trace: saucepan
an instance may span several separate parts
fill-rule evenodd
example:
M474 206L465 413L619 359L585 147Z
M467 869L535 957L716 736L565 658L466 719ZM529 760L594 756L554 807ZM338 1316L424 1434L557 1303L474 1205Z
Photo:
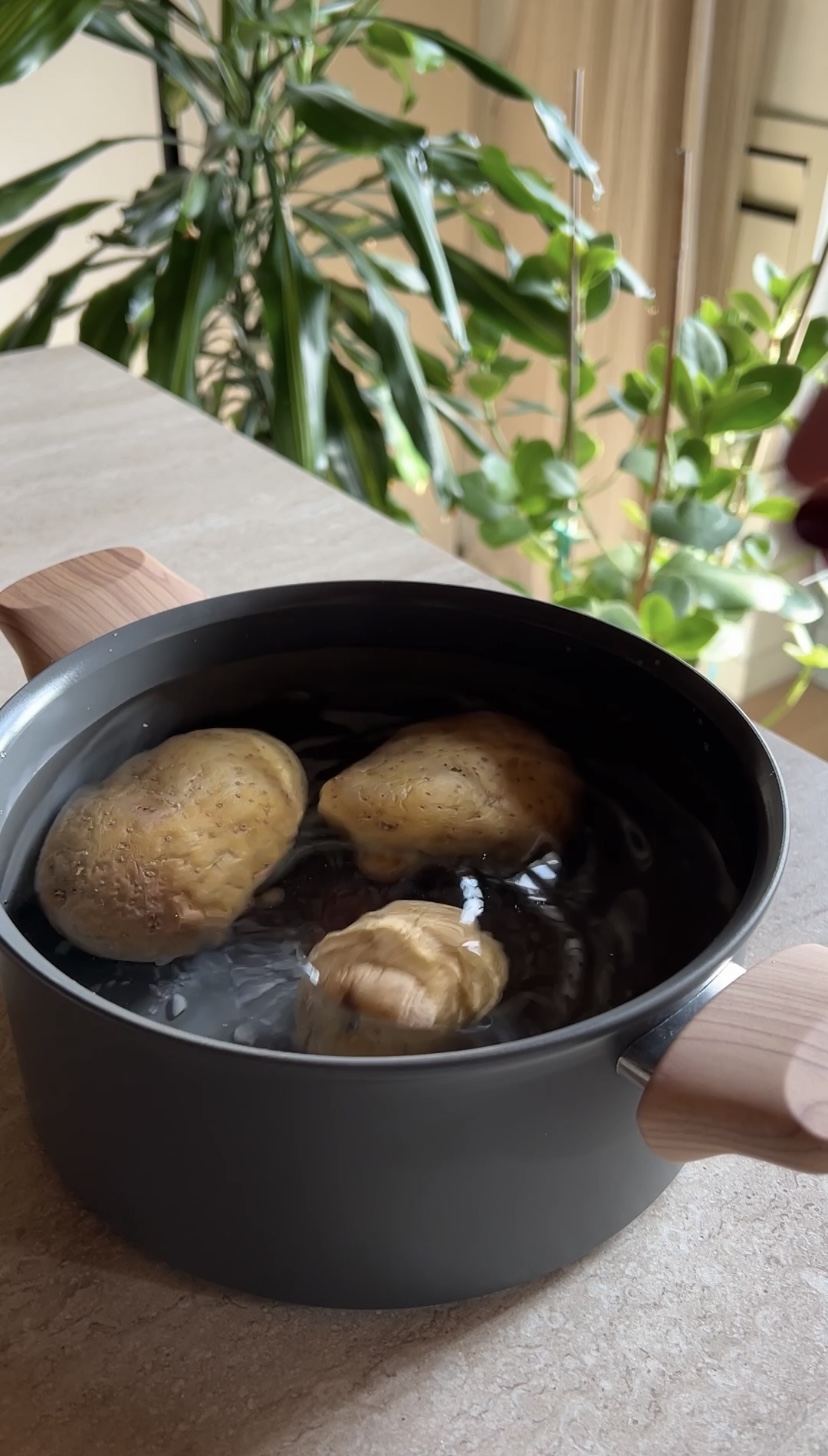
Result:
M123 1236L179 1268L230 1287L285 1301L340 1307L396 1307L453 1301L529 1281L573 1261L624 1227L656 1199L686 1161L731 1152L814 1173L828 1172L828 949L802 945L744 972L735 959L777 887L786 851L787 815L782 784L769 750L745 716L702 675L650 644L595 619L499 592L428 584L382 582L330 583L254 590L208 600L137 549L92 554L41 572L0 593L0 624L32 680L0 712L0 852L2 984L31 1118L43 1148L71 1192ZM181 1015L150 1017L99 992L33 931L27 918L38 851L57 812L80 785L102 779L129 756L195 726L242 721L316 695L345 709L379 710L411 693L434 706L460 696L533 722L571 754L602 805L620 805L605 857L610 879L627 853L648 856L651 891L634 905L658 930L645 974L622 936L612 949L616 990L550 1030L431 1054L369 1058L316 1055L203 1034ZM629 806L639 787L661 804L653 840L642 848ZM590 914L596 936L612 924L612 906L601 911L600 884ZM703 868L687 849L694 835L706 847Z

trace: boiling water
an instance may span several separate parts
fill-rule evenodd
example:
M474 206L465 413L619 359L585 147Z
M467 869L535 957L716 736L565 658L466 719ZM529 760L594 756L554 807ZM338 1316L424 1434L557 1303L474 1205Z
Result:
M715 845L704 827L656 786L632 770L588 761L577 764L586 786L581 829L559 863L549 855L535 873L500 882L480 871L470 891L482 897L481 927L501 942L509 958L510 976L503 1000L486 1021L462 1033L469 1046L519 1039L545 1032L619 1005L668 978L700 952L723 927L738 897ZM295 999L312 948L325 933L345 927L362 914L397 899L421 899L462 905L470 890L462 872L434 867L392 886L377 886L358 873L348 846L336 840L312 808L277 885L263 892L224 947L160 967L96 960L59 939L31 900L16 917L27 938L62 971L102 997L148 1018L215 1039L271 1049L291 1050ZM445 704L410 715L338 713L304 693L281 705L277 716L257 714L257 724L292 744L308 773L312 805L322 782L369 752L402 725L445 711Z

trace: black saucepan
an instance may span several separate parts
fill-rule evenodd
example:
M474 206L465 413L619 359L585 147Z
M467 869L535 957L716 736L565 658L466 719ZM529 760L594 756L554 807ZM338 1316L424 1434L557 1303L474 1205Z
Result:
M701 675L642 640L590 618L500 593L443 586L378 582L274 588L207 600L139 552L118 549L49 569L0 594L0 623L33 679L0 713L0 849L2 981L31 1116L44 1149L73 1193L121 1234L175 1265L226 1285L282 1300L345 1307L405 1306L461 1299L532 1279L576 1259L631 1221L661 1193L685 1160L730 1150L814 1172L828 1171L828 951L806 946L743 974L732 960L762 914L778 882L786 847L786 808L776 765L747 719ZM620 942L612 952L624 972L609 1010L585 1000L575 1022L534 1036L425 1056L361 1060L312 1056L200 1035L184 1018L152 1020L103 996L66 971L28 923L36 853L57 810L80 784L102 778L128 756L186 728L276 715L316 694L343 710L472 700L531 720L574 756L587 783L604 779L603 805L651 792L663 826L646 852L655 890L644 907L662 937L645 973ZM641 849L625 808L606 864ZM710 850L703 870L687 858L691 824ZM599 882L592 923L603 934Z

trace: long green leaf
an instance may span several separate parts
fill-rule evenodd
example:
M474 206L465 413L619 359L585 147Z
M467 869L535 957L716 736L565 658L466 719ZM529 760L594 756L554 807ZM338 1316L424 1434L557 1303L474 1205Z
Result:
M273 230L270 244L255 275L261 293L265 319L273 353L275 405L273 423L274 442L281 451L303 467L321 473L327 466L325 415L329 358L329 288L315 267L304 256L287 224L275 175L271 171L270 180L273 203Z
M174 58L215 95L228 97L235 112L241 116L250 105L245 79L239 73L221 44L216 44L209 28L197 18L194 22L174 5L159 5L157 0L125 0L125 8L133 20L146 31L159 51L159 57ZM197 34L213 53L207 56L197 54L183 46L179 40L170 41L170 23L173 18ZM199 8L192 6L197 17Z
M221 302L234 278L234 256L233 233L224 208L220 180L215 178L199 221L199 233L194 237L179 233L174 236L167 266L157 279L154 296L154 313L148 340L147 373L150 379L191 402L197 402L196 363L200 351L203 325L210 312Z
M387 292L378 278L366 278L366 286L371 308L374 334L395 406L415 445L430 467L437 496L443 506L447 508L456 502L455 476L447 454L444 440L430 403L425 378L410 335L407 317Z
M465 352L468 348L468 341L451 274L437 227L430 181L418 164L420 155L411 148L407 153L395 148L386 150L382 156L382 163L400 218L405 236L410 244L431 287L434 298L456 343Z
M141 140L141 138L126 137L101 140L53 163L22 176L0 187L0 227L9 226L50 192L72 171L103 151L126 142Z
M331 280L330 287L337 311L354 334L377 354L377 345L373 329L371 309L367 293L360 289ZM452 377L445 362L441 358L415 344L415 351L426 382L433 389L450 393L452 385ZM382 269L377 269L383 281L387 281ZM376 267L377 258L373 256L371 262Z
M598 165L567 126L565 114L559 108L552 105L539 96L535 96L533 102L535 114L548 141L559 156L570 168L590 181L594 200L599 200L603 195L603 187L599 180Z
M350 92L329 82L320 81L309 85L287 84L284 93L287 103L293 108L295 116L317 136L343 150L356 153L374 152L393 145L414 145L424 137L424 129L411 123L370 110L356 102Z
M79 336L82 343L123 364L128 364L149 322L147 316L151 308L157 264L156 259L149 259L123 277L94 294L85 305L80 319ZM136 327L135 323L138 319L147 321L143 327Z
M159 40L146 42L127 27L116 15L104 11L93 16L85 27L85 33L128 52L140 55L159 67L163 73L181 86L191 98L206 124L210 125L216 123L217 117L205 100L201 88L206 89L211 96L221 98L223 94L218 70L208 57L196 56L181 46Z
M487 184L480 167L480 145L476 138L463 133L454 133L444 136L425 138L422 145L430 173L442 192L472 192L477 193L486 188Z
M558 310L551 303L520 292L511 281L495 273L453 248L445 249L458 297L486 316L512 337L546 355L557 356L564 354L568 347L568 313L565 309Z
M315 229L337 244L364 282L370 317L369 340L381 360L395 406L415 446L429 466L438 500L447 508L457 502L458 488L441 429L430 401L424 371L411 336L407 317L388 292L379 273L368 256L341 234L324 214L305 209L304 215ZM334 284L334 291L341 294L342 289Z
M483 176L510 205L521 211L537 217L549 228L556 229L571 222L571 211L556 195L551 185L532 169L513 165L501 148L493 146L483 146L480 151L480 166Z
M438 394L432 393L431 398L433 406L436 410L455 432L463 444L477 457L482 457L487 451L489 447L482 437L467 424L462 415L452 408L451 402L443 398Z
M74 204L37 222L31 223L13 232L0 237L0 280L19 272L47 248L59 231L83 221L93 213L110 204L103 199L94 202Z
M124 207L121 226L107 237L107 241L126 247L145 249L153 247L169 238L178 222L183 194L193 175L185 168L175 168L158 174L148 187L139 191L130 203Z
M385 509L388 481L388 457L382 428L365 401L354 377L335 357L331 357L328 372L326 417L330 468L337 482L349 494L381 511Z
M47 342L56 318L86 268L88 257L83 257L68 268L49 278L33 303L0 334L0 352L41 346Z
M100 0L2 0L0 7L0 85L18 80L34 72L82 28L98 8Z
M567 126L563 112L548 103L533 90L503 67L440 31L405 20L383 17L383 23L413 32L440 48L482 84L508 97L532 102L540 126L551 146L566 163L592 183L594 194L598 197L602 192L598 179L598 166Z

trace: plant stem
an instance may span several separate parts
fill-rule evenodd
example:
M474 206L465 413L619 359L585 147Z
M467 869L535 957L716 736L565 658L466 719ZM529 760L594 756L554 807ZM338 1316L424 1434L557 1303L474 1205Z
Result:
M660 497L666 456L670 414L674 357L678 327L678 314L683 288L683 271L686 251L690 169L688 152L682 148L677 151L678 167L678 202L675 226L675 244L663 387L663 397L660 414L655 477L650 498L650 511ZM646 593L656 538L650 525L645 540L640 574L633 593L634 606L639 607Z
M303 43L300 70L302 84L308 85L312 79L313 75L313 65L315 54L315 45L314 34L319 24L319 0L311 0L309 22L310 38Z
M794 359L799 351L808 323L808 311L815 292L828 262L828 234L816 263L815 271L811 282L804 295L800 310L799 319L790 337L790 347L785 351L784 358L789 359L793 353Z
M570 290L569 366L566 396L566 405L562 453L563 459L574 462L576 430L576 409L579 392L579 369L582 323L581 319L580 268L578 228L581 208L581 176L572 168L570 175L570 200L572 219L570 271ZM573 77L572 108L572 130L577 141L581 139L583 120L584 70L579 68L575 70Z
M507 457L510 453L510 445L500 426L495 408L491 401L487 401L484 406L485 417L492 437L499 450Z
M809 686L811 681L813 669L805 666L791 685L781 702L762 720L761 727L772 728L786 716L788 712L792 710L801 699Z
M583 498L578 501L578 510L587 529L592 537L595 544L601 554L604 555L605 551L600 535L585 505Z

